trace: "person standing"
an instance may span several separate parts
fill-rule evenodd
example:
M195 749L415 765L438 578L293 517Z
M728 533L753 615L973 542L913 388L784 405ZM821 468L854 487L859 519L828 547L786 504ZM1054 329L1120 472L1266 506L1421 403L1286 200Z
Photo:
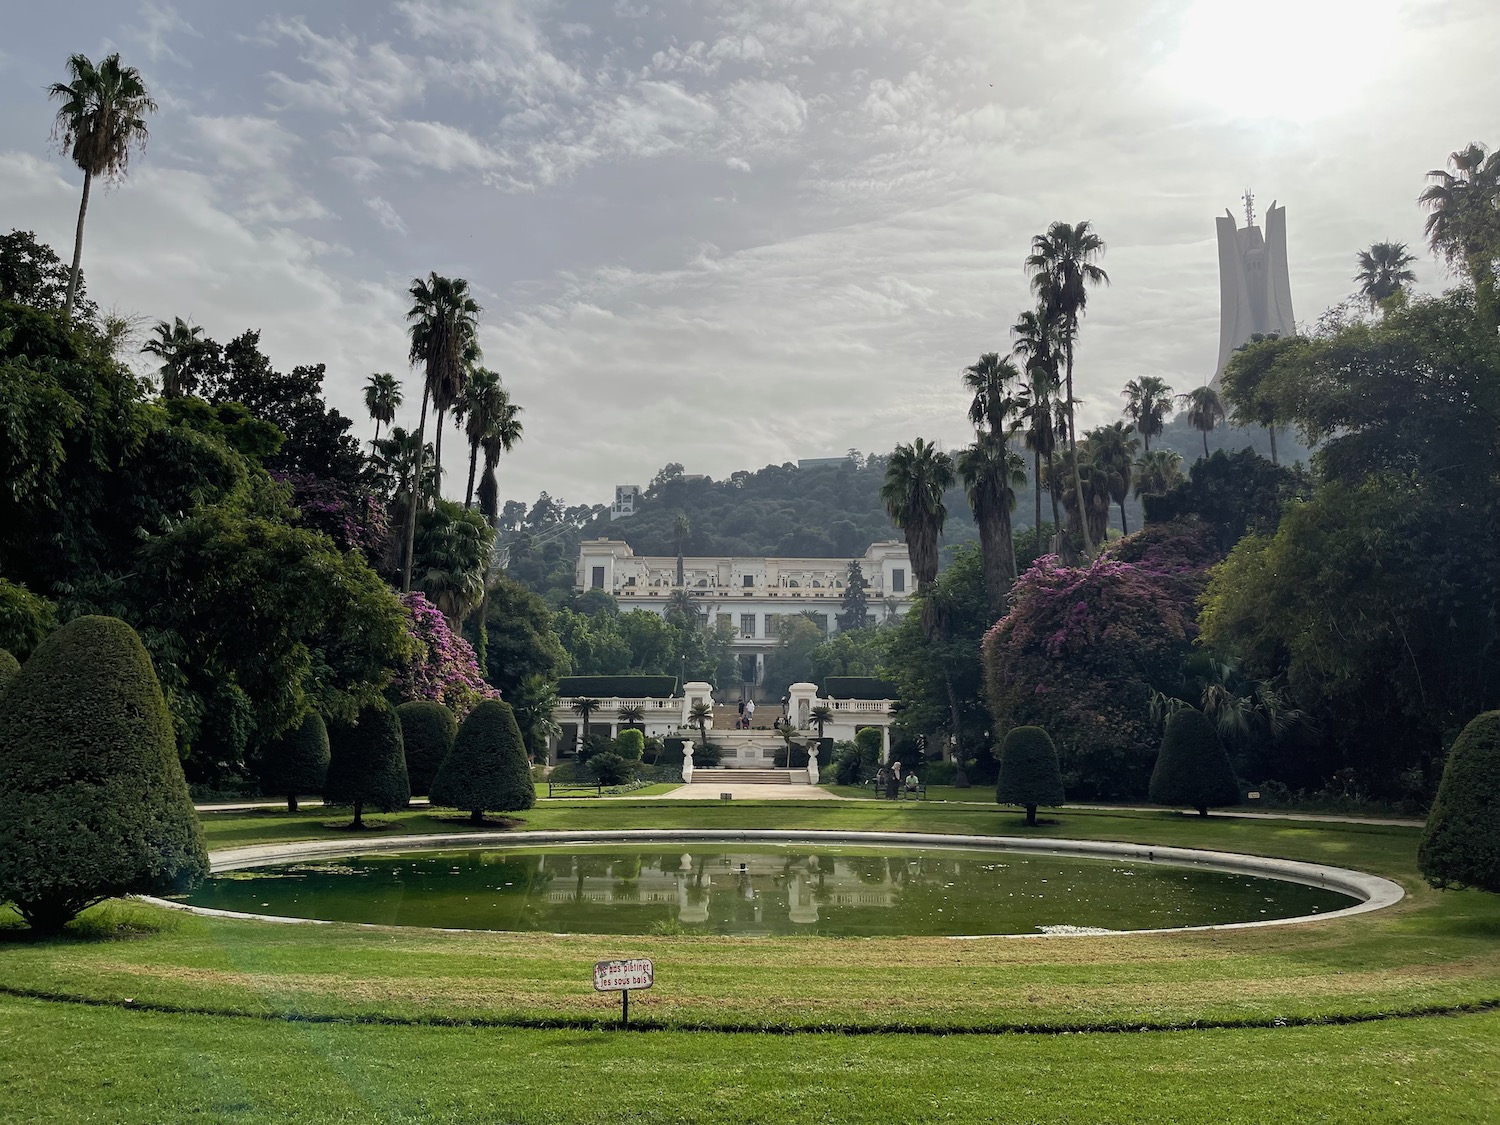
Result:
M738 715L736 723L736 729L742 729L746 726L745 719L746 703L744 699L741 699L738 704Z
M753 721L755 710L755 701L752 699L745 702L745 724L747 729L753 726Z

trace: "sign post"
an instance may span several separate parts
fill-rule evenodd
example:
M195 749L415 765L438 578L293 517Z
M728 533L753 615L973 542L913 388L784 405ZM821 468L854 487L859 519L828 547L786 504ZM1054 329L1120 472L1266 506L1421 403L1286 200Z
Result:
M596 962L594 972L594 987L597 992L620 990L622 998L621 1026L628 1026L628 998L631 990L652 988L654 978L654 966L650 959L631 959Z

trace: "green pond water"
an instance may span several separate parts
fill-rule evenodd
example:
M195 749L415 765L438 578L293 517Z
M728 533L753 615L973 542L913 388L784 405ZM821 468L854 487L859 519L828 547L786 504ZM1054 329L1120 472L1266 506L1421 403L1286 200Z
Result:
M840 846L759 846L714 843L648 851L622 845L560 849L474 849L377 854L224 873L185 899L193 905L264 914L392 925L562 933L883 936L1038 933L1057 926L1125 930L1265 920L1338 910L1357 901L1343 894L1283 881L1196 867L990 851L872 849Z

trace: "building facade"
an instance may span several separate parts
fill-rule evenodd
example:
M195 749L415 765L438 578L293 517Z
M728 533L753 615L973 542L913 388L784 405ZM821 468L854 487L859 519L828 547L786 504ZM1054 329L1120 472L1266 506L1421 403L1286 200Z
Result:
M615 596L623 609L640 608L664 615L674 594L685 590L694 600L705 626L713 628L726 619L735 631L733 644L746 683L756 684L763 678L765 657L776 648L781 617L810 614L828 636L836 631L850 563L858 561L867 584L868 617L875 625L907 612L915 586L907 546L899 541L876 542L858 559L832 558L686 557L683 561L683 583L678 587L676 556L638 556L624 541L602 538L581 544L575 579L576 591L600 590Z

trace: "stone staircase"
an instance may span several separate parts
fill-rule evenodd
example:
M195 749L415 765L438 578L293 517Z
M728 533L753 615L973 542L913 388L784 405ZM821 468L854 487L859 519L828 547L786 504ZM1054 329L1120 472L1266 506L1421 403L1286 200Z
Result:
M729 785L810 785L807 769L775 769L707 767L694 769L692 785L709 787Z

